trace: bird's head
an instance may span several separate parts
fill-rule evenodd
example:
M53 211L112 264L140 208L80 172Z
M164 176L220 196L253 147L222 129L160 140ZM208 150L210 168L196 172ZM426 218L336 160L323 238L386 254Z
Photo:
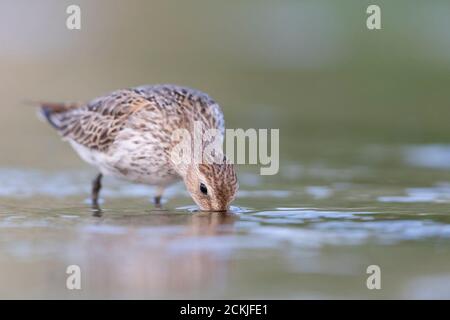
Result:
M184 177L184 181L189 192L192 198L202 211L227 211L231 203L234 199L238 188L238 183L235 169L233 164L224 163L198 164L190 165Z

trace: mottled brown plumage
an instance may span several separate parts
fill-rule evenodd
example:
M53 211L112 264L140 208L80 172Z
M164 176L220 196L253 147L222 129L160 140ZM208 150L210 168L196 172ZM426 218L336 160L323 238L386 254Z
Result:
M202 164L176 165L171 158L171 153L174 147L179 141L173 138L172 133L177 129L185 129L192 133L195 122L200 122L204 129L218 129L223 141L224 127L223 115L218 104L206 94L189 88L172 85L157 85L153 86L144 86L116 91L85 104L42 104L41 109L44 116L57 130L65 140L69 141L81 158L98 168L101 174L115 176L136 182L159 186L158 199L166 186L178 180L183 179L191 195L202 210L225 211L234 197L238 186L233 164ZM209 191L206 196L199 189L199 184L204 184ZM95 179L99 185L101 179ZM96 200L95 194L92 199Z

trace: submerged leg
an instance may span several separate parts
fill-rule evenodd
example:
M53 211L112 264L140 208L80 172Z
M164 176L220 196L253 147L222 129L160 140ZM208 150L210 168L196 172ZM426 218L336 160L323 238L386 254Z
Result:
M100 191L102 186L101 181L103 176L100 172L94 180L92 184L92 203L94 206L98 206L98 200Z

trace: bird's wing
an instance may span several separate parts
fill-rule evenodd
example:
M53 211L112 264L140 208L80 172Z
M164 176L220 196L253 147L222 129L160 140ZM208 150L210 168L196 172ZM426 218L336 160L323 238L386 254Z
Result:
M130 89L116 91L110 94L94 100L86 105L80 106L57 104L42 104L41 109L43 114L64 138L74 141L90 149L102 151L107 151L124 125L131 114L150 104L146 98Z
M213 128L218 129L224 136L224 119L223 114L218 104L206 93L190 88L176 85L166 84L159 85L147 85L138 87L133 89L135 92L145 96L148 101L153 105L168 112L172 109L176 113L181 110L190 112L191 116L190 118L196 121L202 121L209 128Z

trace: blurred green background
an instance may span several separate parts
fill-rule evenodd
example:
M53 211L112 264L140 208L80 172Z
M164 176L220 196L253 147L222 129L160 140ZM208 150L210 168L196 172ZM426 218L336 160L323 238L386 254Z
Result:
M116 89L150 83L174 83L194 87L207 92L222 105L229 128L281 128L281 161L308 161L308 157L348 157L348 153L359 145L444 142L450 142L448 123L450 116L450 1L287 1L250 0L246 1L148 1L140 0L54 1L1 0L0 5L0 92L2 99L0 110L0 165L54 168L79 167L81 163L67 145L60 144L50 128L36 120L35 111L22 103L27 100L84 101ZM65 25L66 7L71 4L79 4L82 11L82 29L77 31L68 30ZM371 31L366 28L366 9L369 4L379 4L382 14L382 30Z

